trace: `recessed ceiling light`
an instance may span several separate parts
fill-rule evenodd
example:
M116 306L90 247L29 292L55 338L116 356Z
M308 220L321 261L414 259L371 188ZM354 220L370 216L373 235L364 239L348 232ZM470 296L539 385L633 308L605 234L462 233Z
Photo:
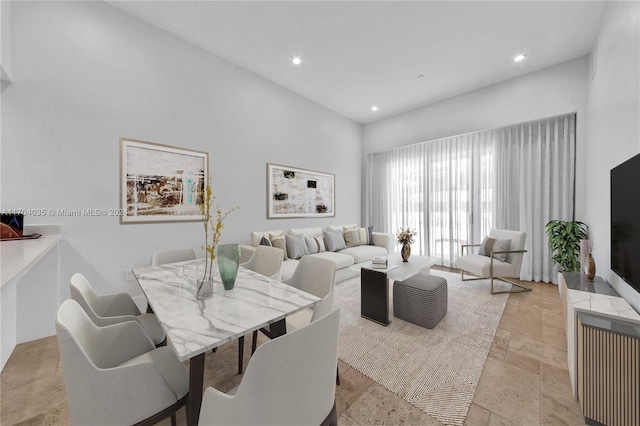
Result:
M514 59L514 62L519 62L523 60L524 58L525 60L525 55L519 54L521 55L517 55Z
M293 64L297 65L301 64L302 61L301 61L300 57L297 57L297 56L293 58L292 61Z
M372 111L374 112L378 110L378 107L376 106L372 106L371 108L371 112Z

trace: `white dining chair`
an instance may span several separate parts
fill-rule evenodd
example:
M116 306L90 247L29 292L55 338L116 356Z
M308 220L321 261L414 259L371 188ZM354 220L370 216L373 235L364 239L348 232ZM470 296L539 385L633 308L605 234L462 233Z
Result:
M198 258L196 250L192 248L183 248L181 249L176 249L164 250L156 251L152 253L150 265L153 266L159 266L164 264L173 263L191 260L194 260Z
M56 317L57 336L71 422L78 425L154 424L171 415L173 425L176 411L185 405L188 392L188 374L185 367L178 359L171 347L155 348L138 321L128 321L100 327L94 323L76 300L68 299L59 308Z
M211 387L206 388L203 398L199 425L311 425L330 424L337 425L335 402L335 384L333 376L338 357L338 347L340 311L336 310L300 329L264 343L259 347L247 366L247 370L238 387L227 394Z
M310 323L314 317L319 317L324 315L333 308L333 290L335 283L336 263L327 259L311 256L303 256L291 277L283 282L293 287L297 288L322 299L312 308L308 308L291 315L286 318L286 328L287 332L301 328ZM254 331L252 342L252 353L254 352L257 344L257 331ZM268 327L260 330L270 338L270 331Z
M255 272L273 279L280 281L282 277L281 272L282 263L284 258L284 251L279 248L264 246L261 245L257 247L248 261L240 265Z
M281 279L281 268L284 257L284 253L282 249L265 246L257 246L250 259L246 262L239 265L251 270L261 275L280 281ZM244 347L244 336L239 337L239 364L238 368L239 374L242 374L243 369Z
M76 273L71 277L70 284L70 288L71 298L77 302L83 308L94 323L99 326L103 326L130 321L136 321L141 325L156 347L166 342L166 336L155 316L153 313L141 313L131 296L127 293L98 294L91 285L84 275L80 273Z
M310 256L303 256L291 277L283 282L293 287L297 288L322 299L312 308L308 308L291 315L286 318L286 332L289 333L304 327L308 325L316 319L324 316L333 309L336 266L335 262L322 258ZM252 341L252 354L255 352L257 343L257 331L254 331ZM271 337L269 327L264 327L266 328L259 330L269 337ZM340 384L339 377L339 373L336 369L336 383Z
M171 263L183 262L190 260L194 260L198 258L196 250L192 248L182 248L176 249L161 250L153 252L151 257L150 266L158 266ZM147 313L153 313L152 308L147 304Z

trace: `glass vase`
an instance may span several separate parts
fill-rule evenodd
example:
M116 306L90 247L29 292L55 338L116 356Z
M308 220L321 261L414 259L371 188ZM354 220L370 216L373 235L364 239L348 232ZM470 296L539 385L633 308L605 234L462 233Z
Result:
M196 299L201 300L207 299L212 297L213 293L213 278L206 278L204 279L198 279L196 285Z
M217 263L213 262L208 259L199 259L183 263L183 275L187 282L195 286L196 299L203 300L212 297L213 293L213 279L217 273Z
M233 289L237 274L240 261L240 248L239 244L224 244L218 246L216 257L221 280L226 291L227 290Z

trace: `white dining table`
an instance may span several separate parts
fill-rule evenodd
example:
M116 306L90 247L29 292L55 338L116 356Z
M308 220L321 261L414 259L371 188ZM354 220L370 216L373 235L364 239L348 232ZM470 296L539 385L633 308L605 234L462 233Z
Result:
M225 290L218 274L214 279L213 297L203 300L197 300L194 270L198 270L197 263L204 263L204 258L194 261L181 262L152 267L136 268L133 272L167 337L168 341L181 361L190 360L189 391L186 406L188 425L197 425L202 401L205 353L225 343L238 339L247 334L271 324L271 332L276 335L286 333L285 317L316 304L320 299L313 295L240 266L233 290Z

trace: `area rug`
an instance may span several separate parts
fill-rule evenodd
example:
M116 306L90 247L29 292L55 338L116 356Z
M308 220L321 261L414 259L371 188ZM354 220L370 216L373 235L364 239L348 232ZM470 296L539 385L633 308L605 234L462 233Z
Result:
M390 325L386 327L360 317L360 277L336 284L335 291L335 304L341 308L341 324L339 358L368 377L446 425L463 425L509 294L490 295L488 280L462 282L459 275L431 269L432 274L444 277L448 283L448 311L443 320L433 329L426 329L393 317ZM499 283L496 289L509 289L509 284ZM391 315L393 306L391 300L390 307Z

